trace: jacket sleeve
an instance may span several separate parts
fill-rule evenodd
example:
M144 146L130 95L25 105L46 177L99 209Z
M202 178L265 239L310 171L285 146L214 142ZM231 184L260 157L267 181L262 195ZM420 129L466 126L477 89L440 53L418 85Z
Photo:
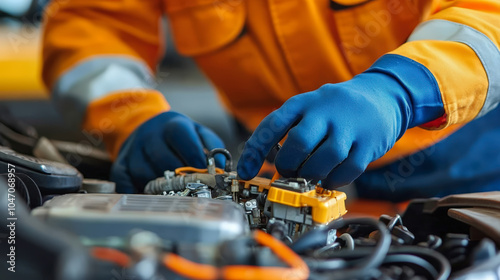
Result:
M121 145L135 128L158 113L169 110L169 106L162 94L154 89L154 70L161 55L160 32L160 22L162 15L161 1L157 0L142 1L138 0L116 0L112 1L86 0L60 1L54 0L47 9L45 14L43 40L43 81L51 92L53 100L65 119L74 124L81 124L83 132L103 141L114 159L117 155Z
M427 69L435 80L442 99L445 114L437 120L423 124L421 127L429 129L441 129L456 124L463 124L482 116L495 108L500 101L500 54L499 50L500 40L500 2L495 0L466 0L446 1L437 1L432 16L416 27L407 42L392 52L392 54L400 55L411 59Z

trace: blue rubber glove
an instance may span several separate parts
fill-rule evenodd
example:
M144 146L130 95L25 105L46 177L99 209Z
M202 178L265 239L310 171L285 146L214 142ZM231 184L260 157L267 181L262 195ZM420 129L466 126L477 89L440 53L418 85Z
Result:
M142 192L146 184L151 180L163 176L165 170L173 170L178 167L189 166L206 169L207 165L204 149L208 150L225 147L222 140L211 130L193 121L180 113L169 111L160 114L145 122L132 133L121 147L119 154L111 169L111 180L117 183L117 193L131 193ZM225 158L221 155L215 155L216 166L223 167Z
M276 169L283 177L299 177L315 180L321 180L323 187L330 189L348 184L358 177L365 170L369 163L383 156L405 132L408 128L423 124L442 116L444 111L438 86L432 74L422 65L403 56L388 54L379 59L373 66L363 73L346 82L335 84L327 84L314 91L292 97L280 108L266 117L260 124L247 142L239 161L237 170L240 177L247 180L256 176L267 154L288 132L288 136L275 160Z

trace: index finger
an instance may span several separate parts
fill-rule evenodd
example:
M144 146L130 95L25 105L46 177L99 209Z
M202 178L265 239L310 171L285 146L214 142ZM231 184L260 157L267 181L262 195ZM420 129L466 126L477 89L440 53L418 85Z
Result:
M266 157L271 150L286 134L290 129L293 126L299 121L301 116L298 114L296 106L285 103L282 107L268 115L259 125L246 143L238 164L237 170L240 178L247 180L251 179L257 175Z

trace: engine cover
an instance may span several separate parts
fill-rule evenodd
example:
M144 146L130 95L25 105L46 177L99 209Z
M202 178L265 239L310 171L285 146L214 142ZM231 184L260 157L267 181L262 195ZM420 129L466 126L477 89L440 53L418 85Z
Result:
M240 236L249 231L248 221L242 208L237 204L230 201L226 201L203 198L153 195L111 194L67 194L50 199L43 206L33 210L32 214L50 225L64 229L82 237L92 238L125 237L134 229L146 230L156 233L160 238L176 243L196 243L213 244Z

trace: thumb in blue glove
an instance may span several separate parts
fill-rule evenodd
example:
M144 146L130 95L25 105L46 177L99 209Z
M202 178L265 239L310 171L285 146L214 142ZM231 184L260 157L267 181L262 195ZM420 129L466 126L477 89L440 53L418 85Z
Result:
M216 148L225 148L222 140L211 130L193 121L180 113L169 111L160 114L145 122L132 133L121 147L119 154L111 169L111 180L117 183L117 192L124 193L131 193L142 192L146 184L151 180L163 176L165 170L173 170L178 167L189 166L200 168L206 168L207 164L204 149L209 150ZM224 157L220 155L215 155L216 165L220 167L224 167Z
M420 64L403 56L388 54L379 59L373 66L363 73L346 82L335 84L326 84L317 90L292 97L283 106L266 117L257 128L245 145L237 170L240 177L247 180L256 176L270 150L288 133L288 137L276 157L275 164L278 171L283 177L299 177L322 181L323 187L330 189L351 183L355 179L365 170L369 163L383 156L405 132L408 128L423 124L442 116L444 111L437 82L427 68Z

